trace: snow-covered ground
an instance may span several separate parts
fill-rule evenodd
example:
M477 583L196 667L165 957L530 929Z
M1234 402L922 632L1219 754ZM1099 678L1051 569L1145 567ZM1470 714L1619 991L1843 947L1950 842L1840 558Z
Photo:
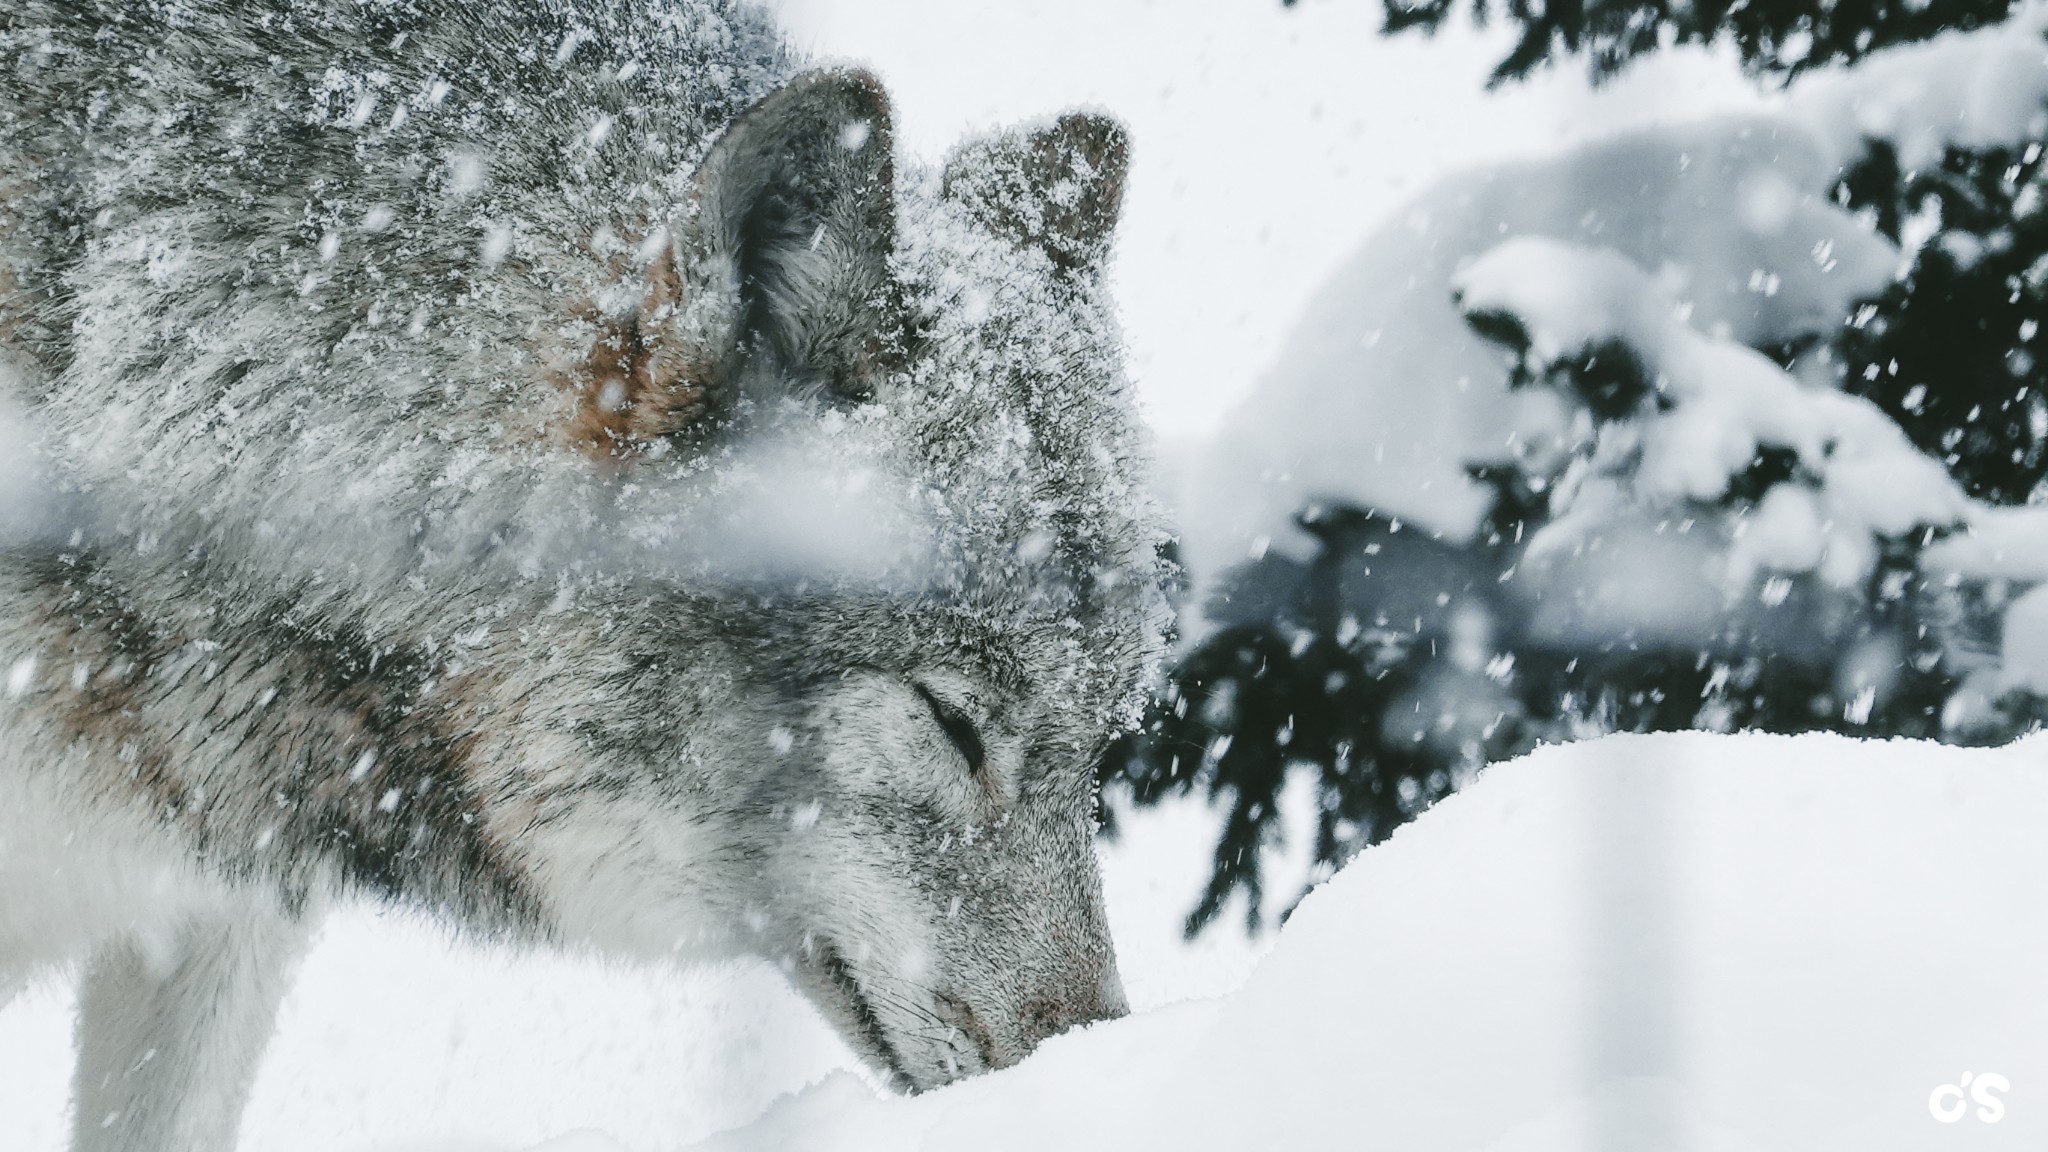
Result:
M1305 902L1242 990L1057 1038L1019 1067L916 1099L880 1099L852 1078L829 1079L706 1149L1380 1148L1450 1152L1738 1152L2039 1147L2048 1136L2048 838L2048 780L2041 737L1998 751L1836 738L1672 734L1553 747L1502 765L1356 861ZM1937 1121L1929 1100L1946 1083L1967 1087L1933 1102L1958 1119Z
M720 1149L1397 1148L1407 1152L1738 1152L2039 1147L2048 1137L2048 838L2048 736L1995 751L1817 736L1619 735L1505 762L1352 864L1306 900L1264 959L1226 932L1191 953L1169 945L1184 894L1135 866L1175 858L1209 831L1192 808L1141 821L1110 859L1111 900L1138 1015L1050 1041L1024 1065L915 1099L882 1097L770 973L608 973L574 961L453 951L431 934L358 915L343 918L310 958L257 1091L243 1146L255 1149L499 1150ZM49 991L0 1015L0 1146L30 1152L60 1148L64 997ZM1935 1120L1929 1097L1968 1074L1984 1099L1941 1097L1954 1122Z

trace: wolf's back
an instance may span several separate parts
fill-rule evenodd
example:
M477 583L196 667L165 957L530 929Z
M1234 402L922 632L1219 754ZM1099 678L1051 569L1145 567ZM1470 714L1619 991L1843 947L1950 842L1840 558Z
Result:
M380 203L414 233L404 253L422 265L472 247L475 238L432 234L422 224L474 223L479 209L506 202L492 189L551 190L573 212L579 199L666 190L716 130L788 75L789 61L766 13L734 0L537 0L479 6L445 0L124 2L120 0L20 0L0 13L0 146L6 149L10 215L59 227L14 229L17 275L61 296L63 275L81 265L94 239L174 205L205 215L215 234L257 244L309 241L362 222L349 216ZM642 138L647 148L599 149L612 130Z
M561 398L541 386L556 325L574 342L573 302L602 302L639 241L689 198L691 173L712 136L789 73L789 59L764 13L729 0L534 0L515 4L295 2L127 3L116 0L23 0L0 14L0 341L27 357L46 448L99 515L102 534L173 556L204 548L230 582L242 555L259 585L353 565L358 588L374 588L381 554L392 577L419 575L421 542L441 525L511 523L542 488L557 502L576 498L542 441ZM447 556L484 545L467 535L426 547ZM264 557L294 557L292 571L263 571Z

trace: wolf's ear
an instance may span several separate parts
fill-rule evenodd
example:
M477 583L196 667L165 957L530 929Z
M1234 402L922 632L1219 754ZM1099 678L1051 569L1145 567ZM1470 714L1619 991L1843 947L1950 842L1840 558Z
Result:
M944 195L968 207L987 227L1016 244L1042 249L1064 275L1099 267L1106 255L1121 206L1128 165L1128 142L1125 130L1114 120L1097 114L1069 113L1050 126L1025 134L1009 134L963 146L947 163L943 179Z
M749 377L820 388L847 398L865 398L894 341L892 329L899 315L887 262L894 243L893 146L889 103L879 80L862 70L820 70L802 74L740 116L715 143L698 172L698 222L710 267L727 275L738 294L738 309L722 362L766 366L768 374Z

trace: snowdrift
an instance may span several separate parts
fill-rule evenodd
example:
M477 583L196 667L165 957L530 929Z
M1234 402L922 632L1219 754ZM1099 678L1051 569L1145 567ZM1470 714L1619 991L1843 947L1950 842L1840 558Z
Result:
M1306 900L1245 987L1226 998L1183 1003L1055 1039L1020 1066L919 1098L884 1098L846 1072L782 1101L755 1123L699 1146L705 1149L1383 1148L1414 1152L1877 1150L2040 1146L2048 1136L2048 836L2048 737L1993 751L1816 736L1616 735L1503 763L1340 873ZM1955 1120L1936 1120L1929 1097L1947 1085L1991 1085L1981 1100L1936 1099Z

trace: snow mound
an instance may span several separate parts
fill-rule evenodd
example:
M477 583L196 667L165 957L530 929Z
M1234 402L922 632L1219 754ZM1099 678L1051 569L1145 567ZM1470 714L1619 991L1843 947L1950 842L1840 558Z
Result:
M1557 1152L1582 1149L1766 1152L1773 1149L2040 1146L2048 1127L2048 983L2037 962L2048 939L2047 737L1992 751L1840 737L1685 734L1610 737L1505 762L1348 867L1304 903L1246 986L1227 998L1179 1004L1054 1039L1023 1065L917 1098L884 1098L847 1073L786 1099L757 1122L702 1148L930 1149L1383 1147L1412 1152ZM1930 1094L1969 1073L2007 1077L2003 1119L1989 1124L1972 1111L1947 1126L1930 1115Z

